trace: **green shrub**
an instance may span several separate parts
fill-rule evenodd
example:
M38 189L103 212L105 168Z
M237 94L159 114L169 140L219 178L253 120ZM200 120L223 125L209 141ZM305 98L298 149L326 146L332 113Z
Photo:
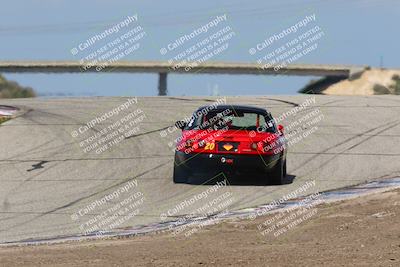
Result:
M4 117L0 116L0 124L8 120L10 119L8 117Z
M0 74L0 98L20 98L35 97L36 95L33 89L29 87L23 87L18 84L18 83L11 81L9 81L4 77Z
M379 84L375 84L373 87L374 94L377 95L387 94L391 94L391 92L388 88L384 86Z
M396 74L392 76L392 80L394 81L394 85L391 85L390 88L394 90L394 94L399 95L400 93L400 76Z

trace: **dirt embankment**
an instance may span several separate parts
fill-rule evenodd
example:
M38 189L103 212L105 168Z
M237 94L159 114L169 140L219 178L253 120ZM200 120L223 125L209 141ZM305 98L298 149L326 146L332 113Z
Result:
M303 93L313 93L331 95L366 95L389 94L400 94L400 70L371 69L363 72L359 75L355 75L348 79L337 77L326 77L316 81L312 81L302 89L299 91Z
M173 237L169 234L151 235L119 240L101 240L45 246L0 248L0 261L2 266L149 266L289 266L400 266L400 190L396 190L332 204L325 204L318 206L315 215L278 236L260 234L259 225L274 216L260 217L253 221L248 220L225 222L202 230L187 238L183 236Z

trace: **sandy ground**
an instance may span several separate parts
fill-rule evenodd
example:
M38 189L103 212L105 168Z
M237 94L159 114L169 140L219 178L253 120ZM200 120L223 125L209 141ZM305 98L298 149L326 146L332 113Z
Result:
M102 240L78 242L50 245L0 248L0 266L194 266L323 266L400 266L400 190L397 190L345 201L320 205L311 209L316 211L315 215L278 236L271 233L263 236L258 226L275 215L260 217L253 220L229 221L205 228L189 237L182 235L172 237L171 233L166 233L114 240Z
M391 70L371 69L363 72L361 76L356 79L352 80L347 79L337 83L333 84L323 91L323 94L332 95L371 95L375 94L373 89L375 85L380 85L389 89L387 90L392 91L390 87L394 82L392 79L393 75L399 75L400 71L396 70Z

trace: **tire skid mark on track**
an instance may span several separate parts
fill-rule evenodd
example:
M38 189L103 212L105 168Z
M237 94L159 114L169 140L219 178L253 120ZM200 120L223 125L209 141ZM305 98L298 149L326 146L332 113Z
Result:
M171 97L167 97L168 99L173 100L187 101L192 102L215 102L215 100L211 99L195 99L191 98L185 99L187 98Z
M162 128L152 130L150 131L138 134L129 136L124 138L124 140L138 137L143 136L157 132L168 129L168 128L172 126L167 126Z
M31 169L26 170L28 171L28 172L43 168L45 167L43 165L49 162L50 161L41 160L43 161L38 162L37 164L33 164Z
M56 151L49 153L47 157L50 157L65 153L69 149L73 149L69 145L72 143L65 143L62 145L58 146L55 148L43 149L39 149L43 144L20 153L10 158L11 159L15 158L22 155L32 154L39 153L50 150L57 149ZM24 180L21 180L20 183L10 190L7 193L4 197L4 199L2 202L3 207L8 207L9 203L8 198L27 182L30 182L38 176L56 167L63 162L59 161L54 164L54 165L43 170L31 176ZM33 118L35 112L45 114L50 117L55 117L58 119L62 118L65 119L70 119L78 121L68 116L61 115L39 110L35 110L31 109L32 112L26 113L22 116L24 119L41 124L37 120ZM19 169L13 164L10 165L23 176ZM55 139L49 141L45 143L51 143ZM95 132L99 130L93 129Z
M185 215L170 217L170 221L154 223L146 225L140 225L129 229L125 228L121 229L116 229L108 233L103 233L103 239L119 237L134 237L134 236L166 231L185 225L194 227L208 220L212 219L220 222L230 220L242 220L247 219L253 216L257 217L260 214L272 214L277 212L281 212L295 205L299 206L303 205L302 201L310 195L294 199L290 199L271 209L269 208L270 203L228 212L222 215L216 214L205 217L203 216L194 217L180 221L180 218L185 218ZM368 183L364 183L349 187L321 192L319 199L324 203L330 203L350 199L375 193L388 191L393 189L400 188L400 177L394 177L383 180L372 181ZM17 245L27 245L54 244L72 241L98 239L95 232L87 235L75 235L59 236L51 238L21 240L15 241L11 241L0 243L2 247ZM312 200L311 202L316 201L318 200Z
M69 120L73 121L78 125L85 126L86 124L72 117L64 115L52 113L50 112L38 109L35 109L34 112L45 114L49 116L49 117L60 118ZM38 125L47 125L44 123L42 123L36 120L30 116L31 117L23 117L31 121L36 123ZM101 132L95 127L91 127L89 130L96 132ZM30 115L32 115L31 113Z
M392 128L400 124L398 119L393 121L389 122L382 125L377 126L367 130L361 133L355 134L351 137L347 138L346 139L318 152L319 153L299 164L299 167L293 168L292 172L296 171L301 168L306 164L307 164L313 160L318 157L323 153L327 152L332 149L345 144L357 138L361 137L365 134L370 133L376 130L391 124L396 123L385 130ZM360 144L370 139L370 138L366 139L361 141L358 143ZM371 137L377 136L377 134L373 134ZM382 129L379 133L383 132L383 130ZM347 149L345 149L343 152L347 151Z
M110 160L124 160L139 159L154 158L158 158L173 157L172 153L171 155L148 155L129 157L117 157L97 158L75 158L55 159L46 159L42 158L38 159L25 159L21 160L15 159L8 159L0 160L0 162L11 163L18 162L16 163L33 162L43 161L50 162L56 162L77 161L90 161L105 160L103 161Z
M361 144L366 142L375 136L377 136L377 133L376 135L368 136L368 137L353 145L345 149L338 154L344 153L360 145ZM338 155L336 154L329 159L322 163L317 167L317 169L321 168L328 164L329 162L338 157ZM395 127L400 124L400 120L392 125L390 125L386 127L379 131L380 133Z
M297 103L285 100L277 99L269 98L265 98L268 100L280 102L288 104L291 104L289 105L296 107L300 105L298 104Z
M48 150L52 149L63 148L62 152L65 153L65 148L69 148L72 143L66 143L59 146L46 149L39 149L40 147L44 145L49 144L54 141L56 139L52 139L43 144L37 145L39 146L34 147L13 156L8 159L12 159L23 155L28 155L37 153L41 153ZM38 110L34 110L34 112L41 113L43 113L49 116L65 118L70 119L68 116L62 116L57 114L53 114L51 113ZM26 113L23 117L25 119L40 124L40 122L38 122L33 118L34 114L30 113L31 114ZM60 153L56 151L52 154L49 156L53 156Z
M65 151L62 151L64 145L65 150L69 148L65 146L70 146L70 144L64 144L58 149L59 150L54 152L58 154L65 153ZM170 183L170 179L166 179L166 177L161 177L163 178L155 178L158 179L164 179L166 180L162 181L162 185L160 186L164 186L164 184ZM260 191L256 191L256 195L255 193L254 196L257 195L258 198L261 197L262 192ZM134 154L140 152L140 149L143 149L143 147L139 147L137 150L135 146ZM242 196L240 201L246 202L249 198ZM277 191L278 195L279 193L282 188L278 188L277 186L276 190L274 190L274 195ZM149 139L153 137L154 136L149 135L144 141L148 141L146 140ZM336 125L329 125L325 127L339 127ZM52 151L50 150L54 148L48 148L44 150L42 151ZM376 106L368 106L368 105L365 107L369 108L373 108ZM287 107L289 106L283 105L278 105L282 108L283 107ZM137 142L131 142L133 143L132 145L138 145ZM256 101L252 100L251 100L252 102L250 103L255 104ZM160 174L165 173L162 171L158 171ZM82 101L82 105L84 105L86 101ZM343 153L344 155L348 154L351 155L351 153ZM146 179L151 179L153 178L143 177ZM353 181L356 179L351 179L347 181ZM382 111L382 109L377 108L377 110ZM103 160L103 159L92 159L95 160ZM172 113L168 113L168 114L170 117ZM354 134L349 134L353 137L354 137ZM36 153L34 152L30 154L34 155ZM330 108L332 106L327 106L327 108ZM43 117L44 121L46 118L47 117ZM387 120L389 119L384 117L386 121ZM355 105L354 105L354 107L360 107ZM129 149L131 149L131 144L129 147ZM85 160L83 159L76 159L79 160ZM396 109L392 109L396 111L398 110ZM319 153L315 153L316 156ZM301 178L299 175L297 178ZM329 113L331 110L332 109L329 109ZM195 104L195 102L191 102L194 104ZM33 182L34 182L34 180L30 180ZM339 180L342 181L343 181L343 179ZM171 196L170 194L168 195L168 194L166 195ZM105 159L104 160L108 160L109 159ZM307 177L303 177L303 179L305 178ZM334 177L332 178L336 178L338 177ZM356 182L359 180L358 178ZM279 110L279 107L275 107L278 108ZM262 103L259 104L262 105ZM342 106L339 107L342 108ZM115 101L118 102L120 101ZM327 154L329 153L328 151ZM331 154L334 155L336 154ZM341 155L336 155L339 156ZM75 159L70 159L73 160ZM64 167L63 165L62 168ZM372 178L367 178L370 179ZM175 103L177 103L176 101ZM379 104L378 102L377 104ZM387 112L386 110L385 112ZM366 134L365 136L367 136ZM52 154L54 154L53 152ZM168 157L167 155L166 157ZM38 181L40 181L39 179ZM301 181L303 181L302 179ZM329 181L331 181L330 179ZM276 188L272 188L274 189ZM169 193L171 193L170 191ZM56 212L55 214L57 214ZM172 104L173 106L173 103ZM189 104L190 106L190 103ZM59 153L60 152L62 153ZM321 154L322 156L322 153Z
M2 125L2 127L9 127L28 126L74 126L83 125L80 123L39 123L33 124L35 123L27 123L25 124L20 123L16 124L10 124ZM141 124L152 124L163 123L168 124L171 122L169 121L152 121L150 122L142 121ZM113 124L111 123L100 123L96 125L103 126L108 126Z
M62 163L64 161L54 161L57 163L50 168L49 168L20 182L14 189L11 189L5 197L4 203L8 203L8 198L11 194L17 190L27 182L31 181L38 176ZM59 118L60 117L64 119L77 121L79 125L85 125L80 122L68 116L56 114L40 110L35 110L36 112L46 114L47 116ZM53 156L57 155L61 153L65 153L67 149L70 149L70 144L73 144L74 142L70 143L66 143L57 147L58 149L54 153L50 153L49 156ZM39 149L35 148L28 151L29 152L34 152L29 154L42 153L45 151L44 149ZM33 115L31 112L30 116L24 118L36 123L40 124L41 123L31 117ZM158 129L138 135L137 136L145 135L165 129L163 127L162 129ZM18 155L14 155L11 159L19 156L22 154L26 155L26 152L25 152ZM56 148L53 147L45 150L52 150ZM99 132L99 130L93 128L94 131ZM28 221L29 222L33 221L35 219ZM95 193L101 193L102 191ZM108 180L111 181L116 181L114 180ZM83 158L79 160L84 160ZM109 188L104 189L108 190ZM157 169L157 167L153 169Z
M31 182L73 182L90 181L117 181L120 179L102 179L104 178L98 179L88 179L84 178L86 179L38 179L30 181ZM165 180L165 177L147 177L144 179L149 180ZM18 182L15 180L3 180L1 181L8 182Z
M347 155L366 156L400 156L400 153L350 153L330 152L288 152L288 154L293 154L312 155L336 155L340 156L342 155L346 156Z
M3 206L7 206L8 204L8 200L9 196L17 190L27 182L30 181L39 175L41 175L45 172L52 168L53 168L59 164L58 162L51 167L49 167L38 173L22 181L8 192L7 193L4 198L3 202ZM43 113L47 115L48 116L58 117L70 119L68 116L63 116L51 113L38 110L32 110L31 112L25 113L22 117L25 119L39 123L32 117L34 114L34 112ZM41 150L37 151L37 147L30 149L14 156L9 159L12 159L22 155L26 155L27 153L35 151L37 153L43 152L45 150ZM67 150L58 150L53 153L49 153L48 157L54 156L63 153ZM20 173L22 177L23 175L18 168L11 164L16 171ZM64 144L59 147L61 147L66 148L64 147L68 144ZM54 141L54 139L45 143L50 143Z
M378 132L378 133L373 135L361 141L350 147L345 149L338 154L333 155L333 156L320 164L317 167L310 171L306 174L302 176L298 176L300 177L298 178L308 176L308 174L313 172L314 171L322 168L328 164L334 159L336 158L343 153L350 150L355 147L361 144L366 142L373 137L378 135L379 132L380 133L395 127L400 124L400 120L396 120L398 121L393 121L389 123L387 123L381 126L372 129L375 130L384 126L388 126L386 127ZM318 153L318 154L312 157L313 159L309 159L311 160L315 159L316 158L323 154ZM388 125L392 123L395 123L392 125ZM307 161L307 163L309 162L311 161ZM354 137L358 137L358 134L357 136ZM386 176L386 173L385 175L382 176Z
M4 232L14 228L17 227L24 225L33 221L39 218L52 213L72 206L80 202L89 198L105 192L111 189L138 178L159 168L170 163L172 161L168 161L166 162L158 165L135 176L131 178L125 179L94 193L81 197L59 207L57 207L41 214L41 215L36 216L33 218L28 220L21 223L16 224L10 227L3 229L0 230L0 232Z

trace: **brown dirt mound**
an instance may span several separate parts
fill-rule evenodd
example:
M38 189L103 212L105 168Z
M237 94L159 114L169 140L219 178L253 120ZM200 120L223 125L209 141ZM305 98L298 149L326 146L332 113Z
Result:
M393 79L396 75L400 75L400 70L392 70L372 69L364 71L361 76L355 79L347 79L331 85L327 88L321 92L322 94L333 95L363 95L386 94L399 94L395 88L395 83L397 82Z

